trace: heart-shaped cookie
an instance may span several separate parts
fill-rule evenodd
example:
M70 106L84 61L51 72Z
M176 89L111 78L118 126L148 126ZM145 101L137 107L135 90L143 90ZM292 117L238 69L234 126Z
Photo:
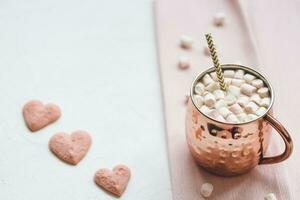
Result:
M33 132L39 130L44 127L55 121L60 117L61 113L60 108L56 105L52 104L48 104L44 105L41 101L36 100L32 100L25 104L23 108L23 114L25 122L28 128Z
M123 165L117 165L112 171L108 169L99 169L96 173L94 177L94 180L96 184L104 189L109 192L120 197L122 195L126 188L129 181L131 175L130 170L127 166Z
M59 158L67 163L75 165L81 161L88 151L91 145L92 140L90 136L87 132L83 131L75 131L70 135L66 133L61 132L54 135L52 137L49 142L49 147L52 152Z

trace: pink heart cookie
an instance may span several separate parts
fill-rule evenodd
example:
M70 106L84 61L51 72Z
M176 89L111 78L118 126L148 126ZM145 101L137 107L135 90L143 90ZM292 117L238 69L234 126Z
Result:
M56 105L52 104L48 104L44 105L41 101L36 100L32 100L25 104L23 108L23 114L25 122L28 128L33 132L39 130L44 127L52 123L58 119L61 115L61 113L60 108Z
M57 133L53 135L49 142L49 147L52 152L59 158L67 163L75 165L81 161L88 151L91 145L92 141L90 136L87 132L83 131L76 131L71 134L71 135L64 133Z
M127 166L123 165L117 165L112 171L108 169L101 169L97 171L94 177L94 180L96 184L111 193L116 195L120 197L122 195L126 188L129 181L131 175L130 170Z

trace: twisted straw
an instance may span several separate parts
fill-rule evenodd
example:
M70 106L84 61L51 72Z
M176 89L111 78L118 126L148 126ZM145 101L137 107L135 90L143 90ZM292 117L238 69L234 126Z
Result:
M215 47L213 43L213 40L211 34L205 34L205 35L210 52L213 63L216 70L217 77L219 82L220 88L225 91L227 87L225 83L223 74L221 66L218 59L217 54Z

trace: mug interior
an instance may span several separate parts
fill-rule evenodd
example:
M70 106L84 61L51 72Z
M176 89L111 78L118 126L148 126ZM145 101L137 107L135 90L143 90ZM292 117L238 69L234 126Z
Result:
M203 71L197 75L192 84L190 94L192 102L199 112L203 114L205 116L213 121L223 124L247 124L257 120L264 117L270 110L273 104L274 100L274 92L272 87L270 83L267 79L266 76L256 70L252 68L237 64L223 64L222 66L221 64L222 70L226 70L230 69L235 70L241 69L250 74L260 79L264 82L265 86L268 87L271 101L269 106L264 114L252 120L245 122L237 123L225 122L219 121L213 118L202 112L198 106L196 104L194 100L195 91L195 87L198 82L202 79L205 74L208 74L212 72L215 72L215 67L212 67L204 71Z

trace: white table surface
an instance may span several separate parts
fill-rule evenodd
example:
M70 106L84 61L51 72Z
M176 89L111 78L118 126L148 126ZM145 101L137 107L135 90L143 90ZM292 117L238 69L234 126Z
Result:
M0 200L64 200L68 199L79 200L116 199L97 187L93 182L93 177L96 170L102 167L112 168L115 164L124 163L132 169L132 177L127 189L121 199L126 200L171 200L171 190L167 156L158 65L156 56L153 17L153 3L148 0L134 0L130 2L119 0L95 0L81 1L77 0L19 1L0 1L0 89L1 93L0 112ZM86 157L76 166L67 165L56 158L48 149L49 138L57 131L71 132L78 129L89 131L93 139L92 147ZM62 108L62 117L55 123L35 133L29 132L24 123L21 112L22 107L29 99L39 99L45 102L55 102Z

